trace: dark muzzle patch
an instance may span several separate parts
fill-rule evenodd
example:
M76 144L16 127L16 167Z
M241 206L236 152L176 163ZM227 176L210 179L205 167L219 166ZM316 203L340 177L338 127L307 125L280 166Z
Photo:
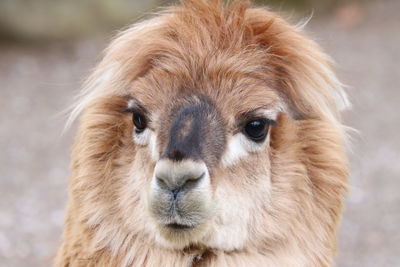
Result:
M163 156L171 159L175 161L179 161L185 159L202 160L206 162L207 166L214 165L219 162L224 150L226 141L225 134L225 126L218 111L209 99L204 96L193 95L187 98L183 105L176 107L170 115L173 119L169 131L167 148Z

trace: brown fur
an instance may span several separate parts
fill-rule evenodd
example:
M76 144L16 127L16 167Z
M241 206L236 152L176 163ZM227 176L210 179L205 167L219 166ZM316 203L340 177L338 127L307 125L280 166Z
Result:
M144 26L135 26L121 33L110 45L103 60L89 80L72 115L74 118L82 109L79 132L73 150L68 206L63 243L56 259L56 266L329 266L333 263L336 247L336 231L341 214L343 198L346 191L347 163L344 151L344 134L335 100L343 92L331 69L329 59L313 41L275 14L263 9L251 8L246 1L236 1L226 6L219 1L186 0L179 6L170 8ZM127 106L127 99L134 96L154 114L149 126L157 132L161 127L160 120L182 96L191 93L202 93L215 102L228 131L235 132L234 120L257 107L275 107L279 109L278 125L271 128L269 144L262 153L251 154L231 167L216 166L212 176L213 191L224 190L230 198L221 207L228 206L231 199L239 201L236 209L250 215L239 228L246 232L245 239L226 245L211 245L206 241L223 229L224 215L215 214L207 235L184 249L167 248L158 243L147 207L147 191L155 163L150 154L132 142L132 127L131 117L121 112Z

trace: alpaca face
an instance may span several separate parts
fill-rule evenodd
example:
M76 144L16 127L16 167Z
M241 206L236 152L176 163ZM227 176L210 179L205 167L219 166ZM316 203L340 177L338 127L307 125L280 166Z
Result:
M246 241L252 210L263 208L259 200L268 196L270 184L269 152L270 132L276 121L281 106L277 94L267 87L257 86L260 82L251 77L244 75L240 81L227 87L217 87L228 82L229 76L221 73L217 81L213 72L205 68L205 77L195 82L195 87L185 87L186 82L176 85L181 77L172 73L168 79L160 81L161 73L157 70L150 71L148 75L135 84L125 110L131 114L132 140L138 147L136 158L140 161L144 158L152 162L146 187L147 211L151 217L149 223L153 224L160 243L177 248L182 248L191 244L200 244L229 250L241 247ZM164 92L175 92L170 95L160 93L156 88L156 84L164 84ZM174 87L165 88L171 80L177 81ZM226 66L228 74L232 68ZM248 198L250 194L256 198Z
M110 45L103 60L90 78L71 116L71 121L83 111L79 135L74 147L72 164L71 195L66 234L72 241L66 245L80 250L69 257L90 258L97 253L117 259L125 255L125 265L145 265L140 259L146 261L160 251L185 256L188 250L211 250L216 252L235 251L223 255L234 257L236 252L257 254L265 266L265 257L277 258L275 266L328 266L334 254L336 229L340 215L343 195L346 190L347 165L343 147L344 133L339 118L339 107L347 103L345 94L331 69L329 59L314 42L302 35L300 30L291 26L280 17L268 11L247 6L247 1L236 1L225 7L221 1L182 0L182 7L172 8L159 16L128 29L118 36ZM245 266L256 265L256 261L243 262ZM166 251L159 245L176 249Z

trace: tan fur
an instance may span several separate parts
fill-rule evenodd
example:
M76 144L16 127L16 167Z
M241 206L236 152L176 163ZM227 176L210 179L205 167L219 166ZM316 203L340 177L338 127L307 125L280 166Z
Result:
M341 214L343 198L346 191L347 162L344 150L344 132L340 120L337 102L344 94L330 66L330 60L315 43L275 14L263 9L251 8L246 1L236 1L226 6L219 1L197 0L184 0L180 6L169 8L158 16L122 32L109 46L103 60L88 81L72 114L71 121L81 113L79 133L72 152L72 174L70 179L69 200L63 242L56 259L56 266L292 266L329 266L333 263L336 247L336 231ZM278 112L278 125L271 128L268 144L259 152L251 153L229 167L216 166L211 179L216 208L206 228L183 249L173 249L161 239L148 210L148 192L155 163L149 148L135 145L132 139L132 124L130 116L121 112L128 104L129 97L135 97L152 112L150 126L160 137L158 145L163 144L159 121L165 117L173 104L180 101L182 95L202 92L215 102L229 133L233 135L234 123L238 116L257 107L264 107Z

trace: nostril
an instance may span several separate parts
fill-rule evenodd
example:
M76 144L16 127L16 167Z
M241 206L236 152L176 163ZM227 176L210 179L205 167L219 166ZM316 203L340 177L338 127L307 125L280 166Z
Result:
M165 181L161 178L160 177L156 177L158 183L160 187L168 191L172 194L173 198L173 200L177 200L179 194L184 191L187 192L196 187L199 182L205 175L205 173L202 173L201 175L195 178L184 178L184 183L177 187L173 188L168 188L168 186Z
M205 175L205 173L200 174L202 175L196 177L192 177L185 179L185 180L182 186L185 190L190 190L197 186L197 185Z
M164 179L164 178L157 176L156 175L156 180L158 184L159 187L166 189L168 187Z
M169 159L161 159L155 166L153 179L154 183L154 189L161 189L165 193L171 194L169 195L174 197L174 199L184 192L187 193L192 189L193 189L204 184L200 181L204 181L208 176L208 172L207 168L204 163L200 161L186 160L180 162L176 162Z

